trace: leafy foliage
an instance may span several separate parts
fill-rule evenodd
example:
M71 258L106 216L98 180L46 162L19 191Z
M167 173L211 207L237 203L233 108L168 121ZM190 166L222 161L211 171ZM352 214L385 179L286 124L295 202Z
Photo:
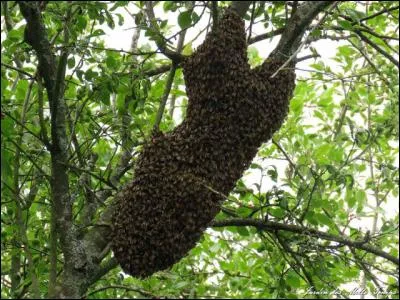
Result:
M390 1L341 2L311 34L298 58L311 55L314 59L297 62L297 81L287 120L270 142L263 144L248 171L225 201L222 211L215 218L214 225L234 219L296 226L301 232L264 227L235 225L210 227L197 246L183 259L169 270L158 272L144 281L125 275L116 266L94 281L84 293L89 298L158 297L181 298L286 298L315 297L304 293L310 289L334 291L337 287L344 295L355 287L364 286L370 295L380 288L391 298L398 298L398 276L395 263L359 247L364 244L376 247L398 260L398 141L399 135L398 102L398 6ZM103 214L111 204L116 191L134 176L131 171L145 142L151 139L171 63L161 52L160 44L175 50L177 37L185 29L193 34L184 42L183 55L189 55L202 41L206 30L211 31L212 11L211 2L164 1L155 5L157 28L150 26L144 2L119 1L111 3L94 1L90 2L49 2L41 9L52 51L58 56L67 50L64 99L66 104L67 170L70 196L73 202L73 221L80 238L98 225ZM50 107L46 90L37 74L38 63L36 53L24 40L25 25L17 2L3 2L2 6L1 129L2 298L48 297L52 271L59 282L64 269L64 250L54 244L52 191L51 187L52 157L48 145L52 135ZM294 7L283 1L255 1L245 17L249 43L258 34L279 30L285 25ZM186 115L187 97L182 73L179 68L175 74L160 127L164 132L173 130ZM122 27L138 29L123 32L129 41L134 30L137 38L130 50L124 51L107 43L107 37ZM267 50L254 44L248 50L249 63L255 68L267 58ZM352 246L310 234L311 229L333 237L346 236L357 243ZM337 48L331 60L324 55L324 44ZM102 267L112 260L112 253L107 251L102 258ZM230 5L225 1L218 1L219 9Z

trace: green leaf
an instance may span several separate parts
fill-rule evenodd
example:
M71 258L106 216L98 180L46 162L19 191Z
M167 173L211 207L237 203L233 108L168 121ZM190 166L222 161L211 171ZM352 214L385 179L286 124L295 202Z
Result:
M332 148L331 149L328 155L329 159L334 160L332 161L340 162L343 158L344 154L344 150L341 148L336 148L338 149Z
M192 54L193 52L192 46L192 42L191 42L187 44L186 44L182 51L182 54L186 56L188 56Z
M9 81L6 79L2 77L1 80L1 97L3 97L7 86L8 86Z
M69 69L73 69L75 65L75 57L73 56L69 58L68 61L68 67Z
M343 29L350 30L352 29L352 25L351 22L350 22L346 20L337 20L338 23Z
M83 15L78 15L76 18L76 23L77 29L78 31L82 31L86 28L87 22L87 21L86 17L82 16Z
M274 165L270 166L274 169L269 169L267 172L267 173L274 182L277 182L277 179L278 175L276 166L272 166Z
M329 217L324 214L318 213L316 213L315 216L316 218L319 222L320 223L327 226L331 226L333 222L332 221Z
M166 11L164 12L171 11L175 12L177 8L176 2L175 4L174 1L164 1L163 4L164 2L163 6L163 10Z
M7 34L7 38L15 42L20 41L22 38L21 31L17 29L11 29Z
M275 217L280 219L284 217L285 215L285 211L281 208L277 207L279 208L272 208L269 210L269 214Z
M188 283L190 282L183 281L182 282L178 282L175 286L175 288L180 289L190 284Z
M107 67L108 67L112 69L116 69L118 66L117 60L112 56L110 54L106 59L106 63Z
M289 283L287 284L294 288L299 288L301 286L301 282L298 275L294 272L293 271L289 272L286 278L286 282Z
M248 230L247 227L243 226L237 226L237 232L242 236L248 236L250 235Z
M190 11L187 11L180 13L178 17L178 23L181 28L181 29L185 29L189 27L191 25L192 19L192 12Z
M105 35L105 33L102 29L98 29L94 31L91 35L93 37L98 36Z
M304 99L301 97L296 97L292 99L290 103L290 110L295 113L300 113L302 111L304 103Z
M365 191L361 190L357 190L357 192L355 194L355 200L360 204L364 204L364 203L366 199L366 195Z

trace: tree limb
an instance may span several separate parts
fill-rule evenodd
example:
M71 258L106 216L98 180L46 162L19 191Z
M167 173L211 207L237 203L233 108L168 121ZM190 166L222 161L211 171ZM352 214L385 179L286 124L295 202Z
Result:
M181 54L172 50L167 48L166 43L163 39L163 41L156 40L155 43L156 41L157 46L163 54L174 62L179 63L183 58ZM149 20L151 28L156 32L162 37L161 33L160 33L154 12L153 7L153 1L145 1L145 11Z
M228 220L215 221L211 222L210 226L213 227L240 226L252 226L258 228L259 230L274 231L281 230L314 237L330 241L336 242L342 244L365 251L386 259L399 266L399 260L395 257L386 252L383 251L377 247L374 246L367 243L363 240L361 241L353 240L346 236L339 236L328 233L311 228L306 228L295 225L252 219L247 219L233 218Z
M318 14L334 2L330 1L307 1L300 5L290 19L286 26L279 42L277 46L271 54L270 57L277 59L285 60L292 55L301 44L301 40L307 28Z
M57 224L57 231L59 235L61 243L61 248L64 255L63 286L59 296L75 298L79 296L79 286L76 281L82 281L85 276L85 270L91 267L87 264L85 251L81 242L77 238L77 232L72 221L72 204L69 189L69 182L66 165L68 144L66 129L65 118L64 81L68 54L66 49L63 49L57 68L55 57L51 49L46 30L37 2L28 2L23 1L18 2L21 12L27 23L25 29L25 40L35 51L39 62L38 67L39 75L43 78L47 92L50 105L51 119L51 137L52 143L51 152L51 166L52 178L51 182L52 214L52 224ZM69 37L68 22L71 17L71 10L69 10L64 25L64 44L68 45Z
M235 10L239 16L243 18L245 15L251 4L251 1L232 1L231 8Z
M374 43L364 35L363 35L361 31L355 30L355 32L364 42L368 44L378 52L388 59L390 61L398 68L399 68L399 61L398 61L388 53Z

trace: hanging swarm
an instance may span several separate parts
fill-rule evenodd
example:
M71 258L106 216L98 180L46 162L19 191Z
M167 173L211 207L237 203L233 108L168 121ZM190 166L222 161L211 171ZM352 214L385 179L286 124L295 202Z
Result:
M170 133L153 138L151 142L145 146L137 162L134 179L116 196L116 207L113 219L113 252L125 272L138 277L145 277L171 266L187 254L195 245L208 225L220 210L223 195L228 195L251 162L261 144L271 138L272 134L280 127L288 111L288 105L294 86L294 69L285 69L272 79L268 78L285 62L281 61L269 61L257 68L251 70L247 62L245 29L243 20L232 10L228 9L219 23L218 29L210 33L204 42L191 57L185 60L182 66L189 100L186 119Z

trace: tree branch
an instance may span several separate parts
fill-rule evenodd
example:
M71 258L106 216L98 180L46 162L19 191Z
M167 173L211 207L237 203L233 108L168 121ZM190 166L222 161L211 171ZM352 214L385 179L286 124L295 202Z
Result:
M378 52L388 59L389 60L398 68L399 68L399 61L398 61L388 53L374 43L364 35L363 35L361 31L357 30L355 30L355 32L364 42L368 44Z
M399 5L392 7L388 8L384 8L384 9L376 13L369 16L363 18L359 20L359 22L363 22L364 21L369 20L378 16L382 14L387 13L394 10L398 10L400 6ZM351 24L353 24L353 25L358 23L356 22L355 22Z
M60 238L62 251L64 255L63 286L62 290L58 296L75 298L79 296L79 286L76 281L82 281L85 276L85 270L91 267L87 263L85 251L80 240L77 239L77 231L73 224L72 203L69 191L69 182L66 165L68 157L67 153L68 143L65 120L64 82L68 53L66 48L63 49L57 67L55 57L51 49L45 26L43 22L38 2L28 2L23 1L18 2L21 12L27 23L25 29L25 40L35 51L38 58L38 67L39 75L43 78L47 92L50 105L51 119L51 137L52 141L51 154L51 168L52 178L51 182L52 214L52 220L51 224L57 224L57 230L51 229L52 234L58 232ZM69 9L64 23L64 44L67 45L69 41L69 34L68 23L72 14L71 9ZM56 237L50 237L53 242ZM51 247L57 247L53 243ZM52 253L57 252L53 248Z
M251 1L232 1L231 8L236 11L239 16L243 18L245 15L251 4Z
M218 1L213 1L211 2L212 8L212 17L213 23L212 27L214 31L218 25Z
M31 74L21 69L5 63L1 62L1 65L9 69L11 69L17 71L17 72L27 76L31 79L32 79L36 78Z
M395 257L381 250L381 249L367 243L363 240L359 241L357 240L353 240L346 236L339 236L328 233L311 228L300 227L300 226L260 220L252 219L247 219L234 218L226 220L216 221L211 222L210 226L213 227L240 226L252 226L258 228L259 230L274 231L281 230L314 237L326 240L335 242L365 251L386 259L399 266L399 260Z
M285 60L289 57L294 54L301 44L301 40L307 28L311 23L316 16L327 7L336 2L328 1L307 1L300 5L290 19L286 26L279 42L277 46L271 54L270 57L276 59Z
M172 85L177 67L175 63L173 61L166 83L164 91L158 111L156 116L156 120L153 129L154 131L158 131L159 127L165 108ZM177 52L179 55L182 49L186 32L186 30L182 31L179 37L177 49Z
M158 40L155 41L157 46L164 55L170 59L175 63L179 63L183 59L182 55L178 52L173 51L167 48L165 40L161 34L157 23L153 8L153 1L145 1L145 11L149 20L151 28L159 35L164 39L162 41Z
M278 28L278 29L268 32L267 33L258 35L254 37L250 38L248 43L251 44L267 39L281 34L284 32L285 28Z
M296 60L296 56L307 42L307 37L302 43L301 40L307 27L312 21L315 16L324 8L326 3L319 4L321 5L316 4L311 15L305 17L305 20L301 21L297 29L295 24L294 31L288 35L290 36L293 32L297 32L298 36L294 36L289 39L292 43L288 45L290 49L280 49L280 45L285 45L285 42L281 44L281 41L286 39L285 35L287 34L287 30L283 34L281 40L278 45L270 56L276 59L276 56L283 58L282 55L285 55L285 51L290 51L286 55L290 55L283 65L278 68L275 73L270 76L270 78L274 78L278 73L282 69L289 65L292 60ZM300 17L295 15L302 10L303 6L297 10L295 14L292 15L291 20L299 18ZM316 27L320 24L322 24L327 15L327 12L318 22ZM332 10L339 2L333 2L333 4L329 10ZM291 21L289 27L290 27L297 22ZM316 3L315 1L310 3ZM329 5L330 3L326 4ZM287 47L283 46L281 47Z

